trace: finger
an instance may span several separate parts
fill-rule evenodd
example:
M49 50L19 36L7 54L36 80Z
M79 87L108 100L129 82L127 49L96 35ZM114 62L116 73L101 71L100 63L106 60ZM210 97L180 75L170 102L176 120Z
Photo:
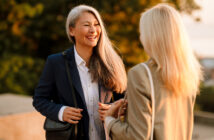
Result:
M66 122L73 124L78 124L80 122L78 121L69 120Z
M74 107L70 107L65 110L65 111L69 112L80 113L84 110L81 109L73 108Z
M98 105L99 103L99 109L109 110L108 109L112 106L108 104L103 104L99 102Z
M123 104L124 100L125 99L121 99L117 101L112 104L110 109L106 112L105 116L112 116L116 118L119 113L119 109L122 104Z
M113 106L112 106L111 110L112 114L118 114L120 110L120 107L122 103L118 104L120 103L117 104Z
M99 106L103 106L106 107L111 106L111 104L107 104L99 102L98 103Z
M100 113L108 111L109 110L103 110L99 109L98 112Z
M99 114L99 116L105 116L107 114Z
M82 109L70 107L69 110L73 112L80 113L84 110Z
M123 107L127 107L128 103L126 100L123 104Z
M81 120L81 117L71 116L70 119L76 121Z
M82 117L82 114L81 113L71 112L67 112L67 114L73 116L78 117Z
M99 106L99 109L104 110L108 110L110 107L111 106L107 107Z
M115 100L114 104L118 104L119 103L124 102L124 99L121 99L116 101Z
M109 110L98 110L98 112L107 112Z
M122 106L122 105L124 101L125 100L119 100L112 105L112 109L117 109Z
M119 115L125 115L125 110L121 109L119 112Z
M71 120L71 119L76 121L77 119L77 121L82 119L80 118L82 117L78 117L70 115L66 115L64 118L65 121Z
M68 116L70 120L72 117L79 118L80 118L81 120L82 116L76 116L72 114L67 114L67 118Z
M81 113L82 109L79 109L78 112L75 108L71 107L67 107L64 111L63 115L64 114L68 114L73 115L74 114L76 116L82 116Z
M67 111L63 113L63 116L71 118L69 117L73 116L78 117L78 118L82 118L82 114L69 111Z
M105 115L105 114L107 111L98 110L99 114L101 115Z
M122 106L124 102L124 99L121 99L113 103L111 108L113 109L117 109L117 108Z
M97 110L102 111L108 111L110 109L100 109L100 108Z

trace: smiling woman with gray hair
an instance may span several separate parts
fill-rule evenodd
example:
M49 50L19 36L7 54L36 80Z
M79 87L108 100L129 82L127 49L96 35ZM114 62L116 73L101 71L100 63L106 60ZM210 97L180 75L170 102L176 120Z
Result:
M78 130L77 139L92 140L100 140L105 139L105 135L102 120L103 122L103 116L110 106L103 103L109 103L114 93L123 93L126 88L127 83L126 72L122 60L114 50L105 30L103 22L97 10L92 7L84 5L80 5L73 8L68 15L66 25L66 31L69 39L74 45L63 53L54 54L49 56L48 57L44 70L39 83L35 91L33 103L34 107L42 114L53 121L64 122L72 124L78 124ZM54 132L54 134L53 140L61 136ZM70 80L73 82L73 88L69 84ZM65 61L68 61L69 66L65 65ZM76 108L74 100L78 101ZM76 95L76 100L72 95L72 94ZM69 139L74 139L71 135ZM68 73L65 70L70 69ZM74 89L74 93L72 93L71 90ZM69 74L71 77L69 80Z

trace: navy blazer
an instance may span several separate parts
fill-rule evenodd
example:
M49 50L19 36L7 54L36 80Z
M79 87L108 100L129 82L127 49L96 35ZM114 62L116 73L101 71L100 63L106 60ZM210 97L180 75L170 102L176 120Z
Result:
M69 106L73 107L74 105L71 94L72 93L67 74L66 72L65 59L61 52L57 54L55 54L48 56L45 66L38 85L35 90L35 93L33 99L33 105L36 109L38 111L45 116L53 120L59 121L58 119L58 115L59 111L62 106ZM87 134L86 139L89 139L88 133L89 129L89 116L88 114L84 96L83 90L80 79L79 73L76 65L74 53L74 47L73 47L69 49L68 48L66 58L67 60L68 58L71 77L73 83L76 96L77 100L78 107L83 109L82 115L83 115L82 119L81 120L84 125L84 133ZM122 97L122 95L116 94L114 92L114 98L117 99ZM100 92L100 85L99 87L99 94Z

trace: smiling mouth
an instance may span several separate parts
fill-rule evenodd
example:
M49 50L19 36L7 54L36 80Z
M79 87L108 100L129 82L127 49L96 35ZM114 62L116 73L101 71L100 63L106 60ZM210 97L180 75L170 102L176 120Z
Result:
M92 41L95 41L97 38L97 36L89 36L86 38Z

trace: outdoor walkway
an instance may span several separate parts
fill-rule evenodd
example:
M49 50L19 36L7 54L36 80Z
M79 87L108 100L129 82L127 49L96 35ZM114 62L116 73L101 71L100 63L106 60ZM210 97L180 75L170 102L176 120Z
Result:
M43 123L45 118L32 107L32 97L23 96L11 94L1 94L0 97L0 140L30 140L28 139L35 140L44 140L45 135L44 137ZM214 114L210 113L196 112L195 115L196 121L194 125L193 138L192 140L214 140Z
M199 123L195 123L194 126L194 130L192 140L214 140L214 126L211 126Z

